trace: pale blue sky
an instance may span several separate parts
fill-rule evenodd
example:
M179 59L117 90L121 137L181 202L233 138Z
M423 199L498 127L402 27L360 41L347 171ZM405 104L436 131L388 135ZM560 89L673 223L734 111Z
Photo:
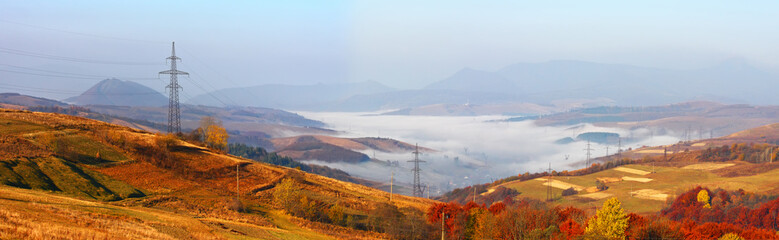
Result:
M42 73L21 67L87 75L156 78L156 73L165 69L164 59L169 53L169 42L175 40L183 62L180 69L195 73L194 80L181 82L189 96L217 88L275 83L299 84L374 80L396 88L419 88L448 76L464 67L487 70L495 70L513 63L566 59L684 69L706 67L733 57L742 58L759 67L775 72L779 67L779 2L773 1L388 1L234 1L218 3L211 1L22 1L0 0L0 51L0 71L0 90L14 91L9 86L59 98L71 96L98 81L94 79L74 79L14 73L8 71ZM156 65L133 66L112 64L92 64L16 55L6 52L18 50L73 58L127 62L160 63ZM138 81L163 91L164 81L152 79Z

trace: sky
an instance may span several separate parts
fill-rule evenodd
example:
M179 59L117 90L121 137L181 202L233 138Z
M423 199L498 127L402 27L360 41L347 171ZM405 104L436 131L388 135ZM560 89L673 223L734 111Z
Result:
M376 81L398 89L416 89L447 77L465 67L492 71L518 62L540 62L564 59L678 69L693 69L714 65L729 58L741 58L758 67L779 73L779 40L778 1L404 1L74 1L0 0L0 92L20 92L59 99L76 95L107 76L136 81L163 92L168 78L156 74L167 68L165 58L170 55L170 42L176 41L177 53L182 59L179 69L192 73L190 77L181 80L184 101L201 93L218 89L276 83L301 84Z

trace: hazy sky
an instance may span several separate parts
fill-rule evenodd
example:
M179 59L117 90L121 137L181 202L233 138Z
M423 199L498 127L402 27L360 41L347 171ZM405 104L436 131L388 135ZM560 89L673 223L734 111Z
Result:
M214 89L272 83L303 84L321 82L350 82L374 80L395 88L419 88L448 76L464 67L487 70L495 70L513 63L566 59L683 69L705 67L732 57L743 58L755 65L773 71L779 70L779 2L775 1L392 1L158 1L22 1L0 0L0 92L22 92L61 99L78 94L106 75L126 79L133 78L146 85L164 92L165 76L159 81L156 73L166 69L164 60L170 53L170 41L177 41L178 55L184 59L179 68L194 74L190 79L183 79L184 99Z

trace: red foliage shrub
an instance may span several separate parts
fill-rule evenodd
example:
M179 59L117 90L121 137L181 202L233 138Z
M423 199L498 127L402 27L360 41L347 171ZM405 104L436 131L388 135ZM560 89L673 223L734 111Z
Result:
M580 224L575 221L571 219L566 220L560 224L560 230L568 240L574 239L578 236L582 235L584 233L584 229Z
M563 209L558 209L557 213L559 218L561 222L563 222L568 219L572 219L578 221L582 221L586 219L586 214L583 210L573 207L569 206Z
M488 211L494 215L497 215L504 211L506 207L506 205L501 202L499 202L491 205L488 209Z
M697 186L695 189L682 194L673 202L669 208L663 210L661 214L668 217L672 220L679 221L683 220L690 221L700 224L712 222L715 223L728 223L743 227L751 227L776 230L779 230L779 199L767 200L775 197L752 194L741 191L729 192L719 189L712 191ZM713 193L712 208L703 208L703 204L697 201L697 194L702 190L706 190ZM749 209L755 207L755 209Z

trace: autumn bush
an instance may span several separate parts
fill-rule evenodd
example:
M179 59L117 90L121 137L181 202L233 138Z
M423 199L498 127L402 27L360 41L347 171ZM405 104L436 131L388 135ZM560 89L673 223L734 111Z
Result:
M562 191L562 196L569 196L574 195L578 193L573 187L571 187Z
M775 196L748 193L742 190L736 191L727 191L720 189L711 190L701 187L697 187L680 195L672 202L670 206L661 211L662 215L676 221L688 220L699 224L711 222L735 224L744 227L752 227L779 230L779 223L778 219L779 209L779 199Z

